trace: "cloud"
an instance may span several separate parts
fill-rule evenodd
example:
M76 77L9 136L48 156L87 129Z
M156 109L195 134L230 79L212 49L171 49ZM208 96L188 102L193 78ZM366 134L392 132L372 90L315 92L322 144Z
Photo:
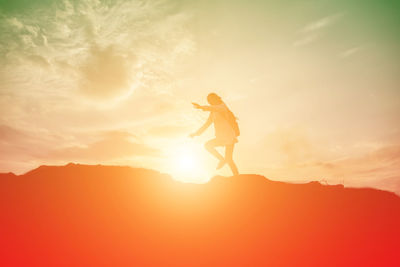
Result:
M315 158L318 152L314 144L304 129L293 127L287 128L279 128L275 130L268 133L264 138L262 144L260 148L264 150L265 148L272 156L273 160L272 160L275 164L280 165L287 167L292 167L299 164L302 164L311 160Z
M306 25L297 32L297 34L301 36L296 40L293 42L293 46L297 47L306 45L315 42L322 35L321 31L325 28L332 25L341 19L344 15L344 13L336 13L338 14L331 15L312 22Z
M21 129L9 126L10 125L0 124L0 172L7 172L11 171L17 173L25 172L37 166L39 161L44 158L50 147L56 146L62 139L58 137L54 134L50 134L44 131L36 129Z
M314 21L310 23L303 27L300 31L302 33L307 33L320 30L335 23L336 22L344 16L344 13L338 13L333 15L327 16L316 21Z
M17 159L25 161L40 157L45 153L45 147L52 143L56 138L47 135L42 132L33 130L33 131L18 129L4 124L0 126L0 159L5 160L13 160Z
M382 179L375 182L374 187L394 192L400 196L400 175L395 175L395 176Z
M17 18L13 17L10 18L6 20L11 26L12 26L18 29L19 30L23 29L24 27L23 23L18 20Z
M361 45L359 46L353 47L342 52L339 56L343 58L346 58L351 56L365 49L365 45Z
M7 125L0 125L0 140L3 142L10 139L12 140L26 138L26 134L23 133Z
M66 161L78 161L83 160L87 162L99 162L130 158L140 156L148 156L152 157L160 155L158 150L150 147L144 144L131 141L132 136L129 132L110 132L104 135L104 136L101 140L82 146L71 146L55 150L48 154L49 159L56 159Z
M304 36L304 37L297 40L293 43L293 46L297 47L306 45L311 43L318 39L319 35L317 34L311 34Z
M339 168L338 167L338 165L333 161L314 161L310 162L302 164L298 164L299 167L320 167L322 168L331 170Z
M11 171L17 173L25 172L42 164L57 164L69 162L83 162L92 164L107 163L118 163L128 160L131 164L137 162L136 159L145 158L158 158L161 154L159 150L148 146L139 141L135 135L125 131L109 131L101 132L97 131L85 132L65 132L60 136L45 130L32 129L24 130L14 128L7 125L0 125L0 172L7 172Z
M69 85L56 90L65 90L71 93L78 90L93 101L118 99L128 96L136 86L161 90L174 80L173 76L182 59L193 53L196 43L187 26L191 16L186 10L169 1L118 1L106 2L94 0L76 1L65 1L54 3L50 6L31 10L29 14L23 13L4 14L0 18L0 30L3 34L0 40L0 56L5 58L8 65L5 74L10 76L23 75L28 80L25 85L28 88L32 87L30 81L39 77L44 71L48 78L38 81L40 87L54 87L54 81L61 81ZM35 63L35 69L26 67Z
M399 178L400 168L400 145L396 144L389 145L384 145L373 149L368 153L358 156L354 156L341 159L325 161L318 160L314 160L298 166L302 168L322 168L322 173L324 177L329 177L328 180L338 182L344 182L348 185L353 186L364 186L373 187L400 193L400 182Z
M312 133L301 128L278 128L266 135L261 143L247 153L255 154L261 160L245 159L248 161L252 160L256 164L258 169L263 169L266 175L280 179L286 178L292 180L304 181L317 180L325 180L330 184L343 183L347 186L366 187L373 187L396 192L400 194L399 188L400 180L396 182L396 177L400 179L400 153L399 136L398 132L389 135L385 137L386 142L377 142L367 141L357 144L350 145L343 150L335 151L335 144L332 140L316 139ZM363 146L357 153L354 152L358 146Z
M131 69L132 62L128 62L123 56L117 54L112 45L104 49L94 46L89 51L90 54L87 61L79 68L82 76L79 88L85 93L91 96L104 97L111 97L118 95L129 93L132 88L132 78L130 69Z
M170 125L161 125L163 126L158 126L150 128L147 133L147 134L152 136L168 138L171 137L175 137L181 135L188 135L188 131L187 127L182 126Z
M28 8L7 12L0 11L0 113L0 125L7 125L0 129L0 168L19 172L27 168L15 170L22 160L33 168L39 164L50 164L65 160L80 159L97 163L118 158L131 157L158 157L158 151L136 140L131 136L97 136L99 132L111 129L134 129L138 132L155 124L152 118L166 116L176 110L178 101L171 91L183 61L195 51L196 41L188 23L192 17L187 6L164 0L147 1L135 0L129 1L63 0L44 5L33 5ZM173 134L171 128L167 134Z
M377 147L374 143L370 145L371 149L368 153L365 153L360 156L347 158L336 162L336 164L341 165L355 166L364 172L376 171L382 168L384 169L387 167L393 167L400 168L400 145L397 144L381 145Z

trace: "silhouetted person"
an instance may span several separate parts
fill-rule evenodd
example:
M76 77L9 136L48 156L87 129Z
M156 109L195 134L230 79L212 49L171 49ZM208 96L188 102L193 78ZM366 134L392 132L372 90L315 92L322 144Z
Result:
M236 165L233 160L233 155L234 145L238 142L237 137L240 133L235 117L226 105L218 95L214 93L210 93L207 97L207 100L210 105L202 106L196 103L192 103L195 108L210 112L210 114L205 124L194 133L190 135L192 137L200 135L214 122L215 134L215 138L206 142L205 147L209 152L219 160L217 168L218 169L222 168L227 163L232 171L233 175L238 175L238 170ZM225 146L225 158L214 148L220 146Z

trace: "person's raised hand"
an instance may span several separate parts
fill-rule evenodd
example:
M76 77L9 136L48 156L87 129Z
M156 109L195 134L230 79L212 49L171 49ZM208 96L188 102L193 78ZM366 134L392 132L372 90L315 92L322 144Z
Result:
M192 106L193 104L194 108L199 109L202 107L198 104L193 102L192 101Z

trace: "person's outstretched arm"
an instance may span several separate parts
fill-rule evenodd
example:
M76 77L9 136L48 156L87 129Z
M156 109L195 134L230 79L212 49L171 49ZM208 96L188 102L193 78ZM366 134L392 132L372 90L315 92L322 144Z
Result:
M202 127L201 127L195 132L191 134L190 133L190 137L192 137L200 135L212 124L212 121L211 114L210 114L207 120Z
M203 106L196 103L192 103L193 105L196 109L200 109L204 111L214 111L218 112L223 111L223 107L220 106L222 105L205 105Z

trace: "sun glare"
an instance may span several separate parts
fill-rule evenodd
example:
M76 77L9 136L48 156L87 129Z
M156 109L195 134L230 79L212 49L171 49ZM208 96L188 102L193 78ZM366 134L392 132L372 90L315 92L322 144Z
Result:
M179 166L176 166L182 170L182 171L186 171L195 170L196 164L196 160L195 155L194 155L191 153L185 152L187 153L183 153L179 156L177 164Z
M190 142L186 142L181 144L173 149L173 153L171 153L169 163L169 171L173 176L177 180L185 182L202 183L208 181L210 177L210 173L208 169L208 162L204 158L204 152L201 145L194 143Z

